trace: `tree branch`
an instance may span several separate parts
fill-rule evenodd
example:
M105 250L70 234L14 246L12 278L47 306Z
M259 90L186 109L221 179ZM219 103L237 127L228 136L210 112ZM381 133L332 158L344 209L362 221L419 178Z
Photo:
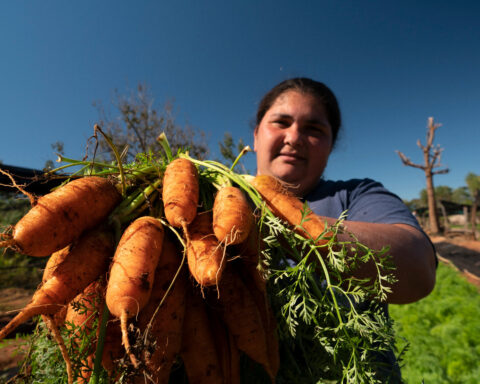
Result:
M401 152L397 150L395 152L398 154L402 161L405 166L409 166L425 170L425 167L419 164L416 164L414 163Z

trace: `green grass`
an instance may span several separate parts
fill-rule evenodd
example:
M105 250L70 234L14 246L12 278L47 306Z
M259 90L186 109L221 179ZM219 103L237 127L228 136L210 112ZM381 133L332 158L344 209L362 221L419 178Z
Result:
M46 261L46 258L37 258L25 256L8 249L0 248L0 288L17 287L34 290L40 283ZM9 226L15 224L30 208L30 204L28 200L12 193L0 192L0 232L7 231Z
M409 384L430 383L440 384L447 383L478 384L480 375L480 295L477 288L467 282L458 272L447 266L440 264L437 273L437 283L433 292L426 298L416 303L405 305L390 305L391 316L395 322L399 348L403 348L406 343L402 338L408 340L409 346L404 358L402 372L405 382Z

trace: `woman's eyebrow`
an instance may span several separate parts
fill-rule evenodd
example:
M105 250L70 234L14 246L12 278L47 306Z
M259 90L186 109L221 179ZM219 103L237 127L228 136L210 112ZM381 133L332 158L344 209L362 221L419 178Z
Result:
M307 122L305 123L309 124L320 125L324 125L328 124L327 120L323 119L309 119L305 121Z
M272 115L271 113L271 118L291 118L291 115L283 113L273 113Z
M323 126L328 124L328 120L327 120L323 118L312 118L304 121L306 122L304 123L315 125L321 125ZM271 119L292 119L292 115L285 113L272 113L270 116Z

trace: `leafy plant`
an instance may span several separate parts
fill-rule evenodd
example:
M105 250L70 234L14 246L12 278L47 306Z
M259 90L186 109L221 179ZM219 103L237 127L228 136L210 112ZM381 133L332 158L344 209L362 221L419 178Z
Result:
M73 160L61 157L68 165L77 167L77 176L94 171L97 175L116 175L120 180L124 199L111 215L110 220L120 226L147 210L151 213L161 216L161 197L157 190L161 185L163 172L167 163L178 156L190 159L199 169L203 209L211 207L214 188L227 182L241 188L257 209L259 224L266 245L264 253L264 272L268 280L268 290L278 322L278 335L280 340L281 368L277 379L278 383L310 383L315 382L360 383L386 383L390 372L381 369L380 356L394 350L394 334L391 322L386 315L384 300L388 291L388 284L392 282L392 266L387 249L376 251L367 248L352 237L349 241L338 242L335 235L343 231L343 216L316 239L307 239L293 232L290 226L276 217L267 207L254 187L247 181L248 177L232 172L238 159L233 162L231 169L218 162L191 158L188 153L180 151L174 156L165 137L160 137L160 144L165 150L165 155L156 156L151 152L138 155L133 163L122 164L122 155L112 146L117 162L113 164ZM58 350L41 327L30 356L32 380L49 380L66 379ZM373 262L378 272L376 279L357 279L353 273L362 263ZM103 376L97 363L92 376L93 382L101 382ZM308 218L308 208L304 206L300 229ZM74 366L78 366L85 357L76 353ZM260 375L253 382L265 382ZM65 340L72 340L71 334L66 333ZM100 336L104 328L103 322L100 328ZM347 251L349 255L348 264L346 260ZM97 126L95 132L102 132Z
M402 306L394 305L390 306L390 313L395 322L395 328L398 335L398 345L401 349L408 344L408 352L405 356L402 374L406 383L419 383L423 380L427 383L441 384L446 383L477 383L480 376L480 321L480 298L477 288L470 284L453 269L443 264L439 264L437 274L437 283L433 292L426 298L418 302Z

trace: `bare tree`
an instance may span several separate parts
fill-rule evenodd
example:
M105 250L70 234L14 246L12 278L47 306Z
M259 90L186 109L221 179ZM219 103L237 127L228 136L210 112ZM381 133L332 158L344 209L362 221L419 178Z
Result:
M165 132L174 153L180 148L189 149L191 155L198 158L204 158L208 152L208 148L204 132L194 129L190 125L181 126L176 123L174 115L172 102L166 102L160 112L155 108L153 98L146 85L138 84L136 91L127 96L115 91L114 107L118 110L116 116L112 118L103 107L102 103L93 103L100 115L100 120L99 124L106 133L111 137L114 144L124 155L127 162L133 160L138 153L161 151L161 147L156 139L160 133ZM114 158L111 149L105 141L100 141L100 152L109 159Z
M416 142L423 152L424 160L424 164L418 164L414 163L401 152L397 150L396 152L400 157L404 165L421 169L425 172L428 204L430 231L433 233L439 233L439 224L437 214L435 196L435 191L433 181L433 176L436 174L444 174L449 172L449 168L445 168L434 170L434 168L442 167L441 161L441 157L443 150L439 145L434 146L433 142L434 140L435 132L442 124L435 124L433 117L429 117L427 127L426 145L421 144L420 139Z

